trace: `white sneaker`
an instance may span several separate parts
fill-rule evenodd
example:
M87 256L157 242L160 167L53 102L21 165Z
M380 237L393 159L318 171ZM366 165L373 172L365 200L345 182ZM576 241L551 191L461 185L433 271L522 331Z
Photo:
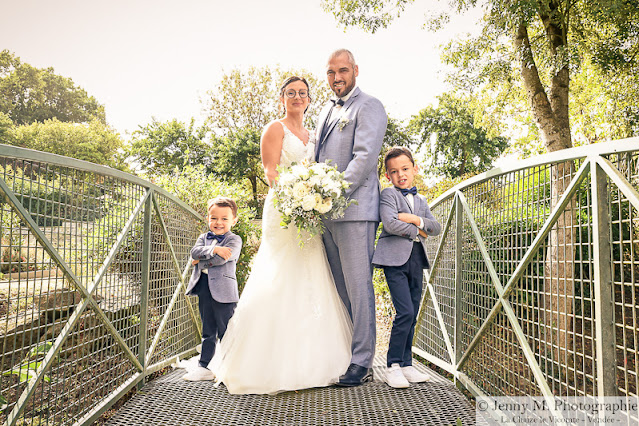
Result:
M386 369L385 380L388 385L394 388L409 388L409 383L402 373L402 369L396 362Z
M419 371L413 366L404 366L406 367L401 367L401 371L409 383L418 383L430 381L429 376L426 374Z
M191 381L208 381L215 380L215 374L210 370L201 366L197 366L196 368L190 371L182 377L184 380Z

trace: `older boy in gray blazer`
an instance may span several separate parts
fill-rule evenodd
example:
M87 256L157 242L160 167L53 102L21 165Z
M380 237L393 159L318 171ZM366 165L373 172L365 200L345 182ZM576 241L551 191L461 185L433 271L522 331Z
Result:
M355 84L358 68L351 52L342 48L332 53L327 64L327 80L336 97L324 108L319 117L315 157L318 162L330 160L351 184L345 195L358 202L349 207L341 219L325 221L326 229L323 239L337 290L353 321L353 332L351 364L339 380L338 386L356 386L373 379L371 368L375 351L375 303L373 287L371 262L376 231L379 221L379 183L377 175L377 163L387 124L387 116L381 102L375 98L362 92Z
M239 295L236 274L236 263L239 257L242 245L241 237L231 232L231 227L237 223L237 206L233 199L223 197L218 197L208 202L208 219L210 231L200 235L191 251L194 267L192 275L186 290L186 295L197 295L199 311L202 321L202 350L198 364L198 369L189 372L183 378L191 381L212 380L216 377L207 367L214 354L217 340L223 337L230 319L239 300Z
M395 185L383 190L380 197L380 211L383 227L373 258L373 264L383 268L396 312L387 353L387 368L385 380L391 387L406 388L411 383L427 381L427 376L412 367L412 341L422 292L423 278L423 269L429 268L424 242L427 235L438 235L441 229L440 225L431 213L425 198L417 193L413 183L417 169L410 151L403 147L393 147L385 156L386 177Z

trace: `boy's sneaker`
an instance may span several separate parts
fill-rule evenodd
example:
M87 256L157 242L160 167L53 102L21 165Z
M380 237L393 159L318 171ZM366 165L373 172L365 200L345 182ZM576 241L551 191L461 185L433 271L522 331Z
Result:
M411 365L409 366L401 367L401 371L406 379L410 383L417 383L426 382L430 380L428 375L419 371Z
M190 371L182 377L184 380L191 381L208 381L215 380L215 374L210 370L201 366L197 366L196 368Z
M386 369L385 380L388 385L394 388L408 388L410 384L402 372L402 368L396 363Z

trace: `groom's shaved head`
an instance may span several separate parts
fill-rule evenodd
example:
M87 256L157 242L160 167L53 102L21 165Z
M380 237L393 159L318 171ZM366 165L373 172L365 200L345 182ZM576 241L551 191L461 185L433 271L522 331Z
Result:
M355 67L356 65L355 59L353 54L347 49L338 49L333 52L329 57L327 63L329 63L335 58L343 54L347 55L349 63L350 63L352 67Z

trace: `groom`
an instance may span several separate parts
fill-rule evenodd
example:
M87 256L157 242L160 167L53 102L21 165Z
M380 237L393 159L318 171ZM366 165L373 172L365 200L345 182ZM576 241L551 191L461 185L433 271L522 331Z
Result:
M372 366L375 350L375 334L376 324L371 262L374 250L374 243L379 220L379 195L380 191L377 169L378 160L387 124L387 116L380 101L362 92L356 85L358 67L351 52L341 48L330 55L327 65L327 76L328 82L336 97L324 107L319 117L315 159L319 162L330 160L351 184L345 195L358 203L349 207L342 218L335 220L325 220L326 230L323 236L327 254L338 292L353 321L352 362L345 373L339 378L338 386L357 386L372 379Z

